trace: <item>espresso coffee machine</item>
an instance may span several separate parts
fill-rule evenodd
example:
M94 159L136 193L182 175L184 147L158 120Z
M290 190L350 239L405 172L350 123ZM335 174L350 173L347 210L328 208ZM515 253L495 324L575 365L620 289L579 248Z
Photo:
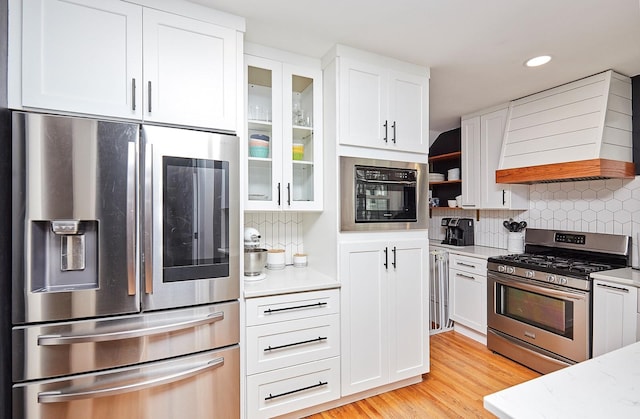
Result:
M441 222L441 226L445 227L445 238L441 243L458 246L470 246L474 245L474 221L470 218L443 218Z

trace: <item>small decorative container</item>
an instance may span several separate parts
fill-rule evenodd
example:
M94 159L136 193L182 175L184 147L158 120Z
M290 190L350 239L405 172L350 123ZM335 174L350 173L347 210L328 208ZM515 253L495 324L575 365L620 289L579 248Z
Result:
M296 267L306 267L308 264L307 259L307 255L303 253L297 253L293 255L293 260L295 268Z
M304 156L304 144L296 143L294 143L292 147L292 152L293 152L292 156L293 160L303 160Z

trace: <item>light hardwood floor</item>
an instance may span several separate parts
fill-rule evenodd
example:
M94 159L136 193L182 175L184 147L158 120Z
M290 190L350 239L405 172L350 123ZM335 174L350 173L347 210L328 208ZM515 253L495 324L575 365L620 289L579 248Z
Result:
M500 355L493 353L483 345L454 331L450 331L431 336L431 372L424 375L421 383L406 387L310 416L310 419L377 418L489 418L494 416L483 408L483 396L526 381L541 375Z

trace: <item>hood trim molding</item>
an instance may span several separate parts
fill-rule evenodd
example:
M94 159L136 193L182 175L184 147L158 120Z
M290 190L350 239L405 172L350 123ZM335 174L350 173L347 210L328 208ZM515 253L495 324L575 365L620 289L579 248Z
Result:
M505 169L496 170L496 183L517 184L527 184L561 182L616 178L633 179L635 176L635 166L632 162L604 159L591 159L578 161Z

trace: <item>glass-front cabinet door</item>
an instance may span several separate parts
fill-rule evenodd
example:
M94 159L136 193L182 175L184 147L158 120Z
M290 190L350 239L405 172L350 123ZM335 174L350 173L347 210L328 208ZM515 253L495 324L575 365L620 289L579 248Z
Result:
M322 210L322 131L321 72L319 62L316 69L250 55L245 55L247 78L247 134L248 180L246 210Z

